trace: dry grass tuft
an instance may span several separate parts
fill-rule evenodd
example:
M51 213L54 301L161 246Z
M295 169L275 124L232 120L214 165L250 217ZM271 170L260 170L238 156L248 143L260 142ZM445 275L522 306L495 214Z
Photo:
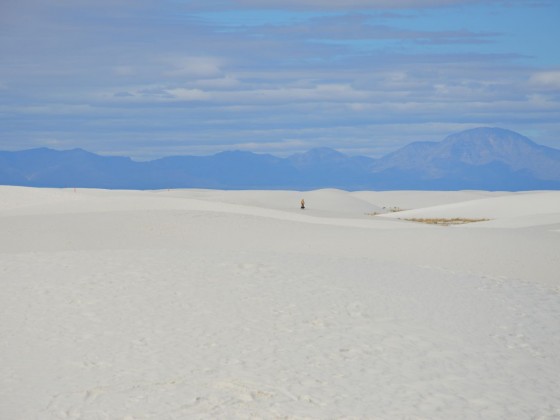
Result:
M406 210L395 206L391 207L383 207L381 208L385 211L381 212L378 212L364 213L369 216L374 216L387 213L388 212L392 213L397 212L405 211Z
M408 218L403 220L429 224L440 225L444 226L465 224L485 221L489 221L491 219L487 219L483 218L481 219L461 218Z

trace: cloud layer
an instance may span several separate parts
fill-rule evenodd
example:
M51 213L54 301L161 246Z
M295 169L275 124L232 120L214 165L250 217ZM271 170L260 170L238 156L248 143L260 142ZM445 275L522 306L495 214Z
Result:
M493 2L438 0L419 2L355 0L347 3L324 1L220 1L210 10L195 2L150 1L28 1L3 3L0 21L0 117L0 148L13 150L41 146L62 148L81 147L100 153L124 154L144 159L179 153L202 154L237 148L254 151L286 154L324 145L350 153L378 156L414 140L439 140L450 132L481 125L501 126L516 130L544 144L560 148L560 57L553 51L541 51L539 39L559 37L551 16L560 12L558 3L542 2L535 8L523 1ZM523 15L541 29L540 35L513 24Z

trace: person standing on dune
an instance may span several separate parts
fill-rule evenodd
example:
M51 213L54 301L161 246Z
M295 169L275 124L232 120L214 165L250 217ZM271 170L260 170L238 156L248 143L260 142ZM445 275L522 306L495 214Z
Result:
M303 198L301 200L301 209L305 209L305 202Z

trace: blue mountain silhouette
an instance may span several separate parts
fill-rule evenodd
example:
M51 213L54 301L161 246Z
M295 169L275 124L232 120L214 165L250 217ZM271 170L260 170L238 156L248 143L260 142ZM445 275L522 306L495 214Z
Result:
M507 190L560 189L560 150L540 145L513 131L497 128L476 128L451 135L440 142L414 142L379 159L357 156L348 156L329 148L319 148L285 158L240 151L229 151L210 156L173 156L146 162L137 162L125 157L100 156L81 149L60 151L44 148L13 152L0 152L0 184L41 187L79 187L121 189L206 188L227 189L293 189L302 190L322 188L393 190L413 189L434 190L457 190L464 189Z

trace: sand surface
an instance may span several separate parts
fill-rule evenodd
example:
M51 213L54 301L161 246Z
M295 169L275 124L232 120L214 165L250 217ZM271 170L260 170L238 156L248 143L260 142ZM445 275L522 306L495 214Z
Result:
M475 191L447 192L241 191L183 190L159 191L117 191L0 187L0 419L170 419L213 418L518 419L560 419L560 192L495 193ZM491 220L459 226L431 226L404 218L485 218ZM299 209L300 198L305 198L307 209Z

